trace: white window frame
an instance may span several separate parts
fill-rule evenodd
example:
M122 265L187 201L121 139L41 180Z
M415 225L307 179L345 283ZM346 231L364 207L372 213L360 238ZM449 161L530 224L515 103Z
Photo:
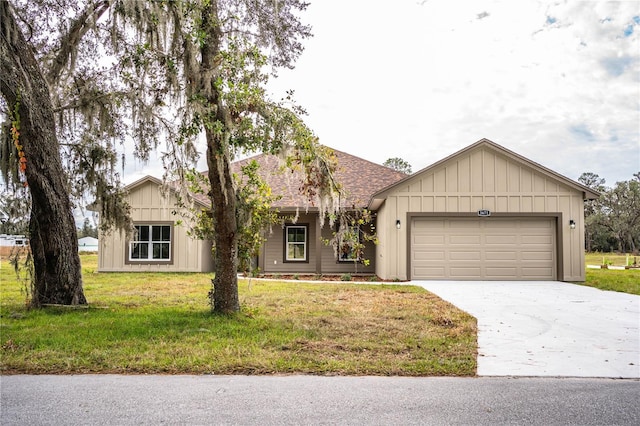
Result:
M284 250L285 262L308 262L308 225L285 225L284 240ZM291 245L303 245L304 249L303 250L304 254L304 258L289 258L289 249ZM289 229L300 229L304 230L304 242L294 241L289 241Z
M129 263L137 263L141 262L146 263L168 263L172 262L172 249L174 233L172 223L137 223L133 225L137 228L133 240L129 241L127 258ZM160 240L153 240L153 227L167 227L169 230L169 240L164 240L162 236L162 229L160 232ZM168 257L155 258L153 257L154 249L154 245L167 245ZM147 244L147 257L134 257L135 249L135 244L143 245ZM139 240L141 232L137 230L141 227L148 227L148 240Z

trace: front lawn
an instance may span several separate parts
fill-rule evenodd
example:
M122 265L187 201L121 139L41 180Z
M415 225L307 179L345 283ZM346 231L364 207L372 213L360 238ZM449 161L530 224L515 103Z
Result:
M626 270L600 269L586 269L586 281L583 283L577 283L605 290L614 291L640 295L640 269Z
M640 295L640 269L629 269L625 270L617 269L635 263L640 265L640 256L635 256L631 254L608 253L593 252L585 254L586 265L598 266L603 265L616 267L616 269L598 269L586 268L586 281L581 284L605 290L623 292L633 294Z
M206 296L210 286L210 274L96 273L96 255L83 255L85 293L91 305L88 309L49 308L41 310L25 310L25 296L7 261L2 261L0 288L0 373L55 373L281 374L451 376L472 376L476 370L476 323L474 318L420 288L396 285L315 284L259 281L240 281L241 313L233 316L219 316L210 314Z

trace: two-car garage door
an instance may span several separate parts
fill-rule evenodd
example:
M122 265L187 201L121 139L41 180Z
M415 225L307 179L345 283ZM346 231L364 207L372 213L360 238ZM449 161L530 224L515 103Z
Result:
M468 218L414 217L411 224L411 279L476 280L555 280L557 275L556 266L556 239L555 218L545 217L520 218L508 217L474 217Z

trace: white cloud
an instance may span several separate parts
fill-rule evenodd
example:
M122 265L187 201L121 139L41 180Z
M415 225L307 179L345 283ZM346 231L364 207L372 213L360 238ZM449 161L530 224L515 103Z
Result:
M409 160L415 171L485 136L575 180L582 172L592 171L612 182L630 179L640 168L639 112L640 86L640 52L637 2L610 2L574 1L553 3L532 1L361 1L339 2L326 0L311 4L307 19L314 27L314 36L294 71L283 73L273 89L294 88L301 104L309 110L308 122L325 144L379 162L395 155Z
M640 12L637 1L608 2L571 0L566 2L529 1L371 0L315 0L302 18L313 27L314 37L305 42L306 49L294 70L282 70L270 86L277 100L289 89L295 89L297 101L310 113L306 120L324 144L379 163L391 157L405 158L416 171L484 137L490 139L574 180L587 170L598 174L612 184L618 180L629 180L640 168Z

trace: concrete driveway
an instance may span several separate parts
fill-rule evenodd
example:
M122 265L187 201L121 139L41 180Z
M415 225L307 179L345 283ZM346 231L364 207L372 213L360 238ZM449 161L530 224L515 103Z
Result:
M599 290L593 288L560 282L411 281L476 317L478 321L478 376L530 376L640 378L640 296Z

